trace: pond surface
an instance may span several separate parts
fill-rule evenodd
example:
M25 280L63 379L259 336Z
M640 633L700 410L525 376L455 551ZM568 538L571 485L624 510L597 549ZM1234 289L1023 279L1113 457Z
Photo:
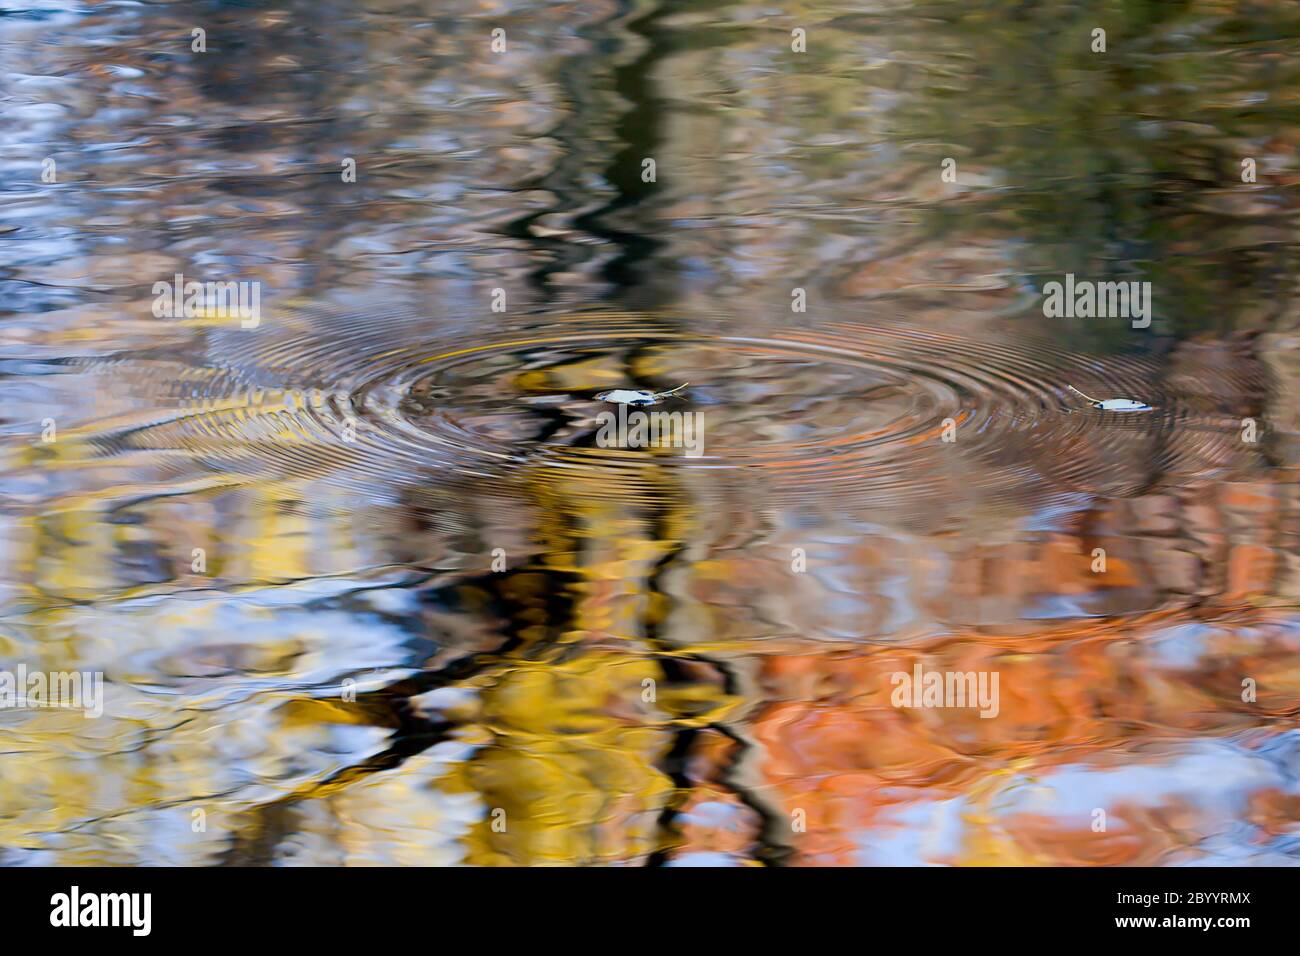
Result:
M0 864L418 865L1293 864L1300 862L1300 325L1295 276L1300 208L1300 4L1163 3L386 2L93 4L26 0L0 10L0 668L104 675L100 714L33 705L0 708ZM989 690L981 706L924 696L927 673ZM1117 283L1091 303L1049 304L1053 284ZM205 283L238 283L242 314ZM650 410L661 441L628 432ZM651 393L643 411L615 390Z

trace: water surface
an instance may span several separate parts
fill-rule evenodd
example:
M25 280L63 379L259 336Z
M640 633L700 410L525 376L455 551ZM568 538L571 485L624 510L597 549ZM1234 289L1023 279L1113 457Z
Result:
M1295 295L1300 5L1189 3L324 3L9 4L0 18L0 536L0 666L105 674L104 716L49 709L0 709L0 861L9 864L1064 864L1288 864L1300 860L1297 428L1300 346ZM704 452L602 446L594 424L607 389L665 390L687 383L663 409L702 416ZM221 315L157 318L152 288L175 276L260 283L262 312L255 329ZM1153 319L1045 317L1043 286L1065 278L1151 282ZM923 670L998 673L999 712L893 706L893 676ZM1068 387L1151 403L1151 413L1092 410Z

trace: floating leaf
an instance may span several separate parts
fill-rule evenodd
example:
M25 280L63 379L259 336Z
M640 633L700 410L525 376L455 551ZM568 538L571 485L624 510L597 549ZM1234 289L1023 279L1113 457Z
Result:
M1072 386L1066 386L1072 391L1084 398L1091 406L1108 411L1129 412L1152 411L1154 406L1133 399L1119 398L1100 400L1088 396Z
M675 388L662 392L653 392L645 390L625 389L616 389L599 393L596 397L600 400L613 403L636 406L654 405L684 389L690 383L685 383Z

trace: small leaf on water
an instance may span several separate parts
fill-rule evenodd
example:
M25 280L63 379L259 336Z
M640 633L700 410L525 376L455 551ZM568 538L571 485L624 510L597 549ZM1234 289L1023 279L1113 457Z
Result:
M1115 411L1147 411L1152 410L1152 406L1144 403L1128 399L1108 399L1096 403L1096 407L1106 410Z
M657 400L655 393L641 390L621 389L616 389L597 394L597 399L608 402L631 405L654 404Z
M1091 397L1070 385L1065 386L1085 399L1092 406L1104 410L1126 412L1148 411L1153 410L1153 406L1136 400L1119 398L1100 400Z
M686 387L690 383L684 383L680 386L661 392L652 392L644 390L624 389L615 389L600 393L595 397L600 400L618 404L631 405L654 405L666 398L676 394Z

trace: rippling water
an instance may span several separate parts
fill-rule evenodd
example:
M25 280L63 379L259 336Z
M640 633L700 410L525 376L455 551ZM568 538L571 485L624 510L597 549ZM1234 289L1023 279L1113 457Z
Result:
M0 396L0 669L104 674L103 715L22 705L0 708L0 862L11 864L1285 864L1300 861L1300 503L1296 491L1300 325L1295 299L1300 4L1142 3L505 3L21 3L0 7ZM700 454L601 439L608 390L669 391L653 409L701 422ZM1152 320L1046 317L1043 292L1065 278L1151 283ZM258 282L262 311L254 327L206 306L187 318L157 315L155 283ZM897 675L996 674L997 710L897 704ZM1071 390L1151 404L1142 413L1094 409Z

